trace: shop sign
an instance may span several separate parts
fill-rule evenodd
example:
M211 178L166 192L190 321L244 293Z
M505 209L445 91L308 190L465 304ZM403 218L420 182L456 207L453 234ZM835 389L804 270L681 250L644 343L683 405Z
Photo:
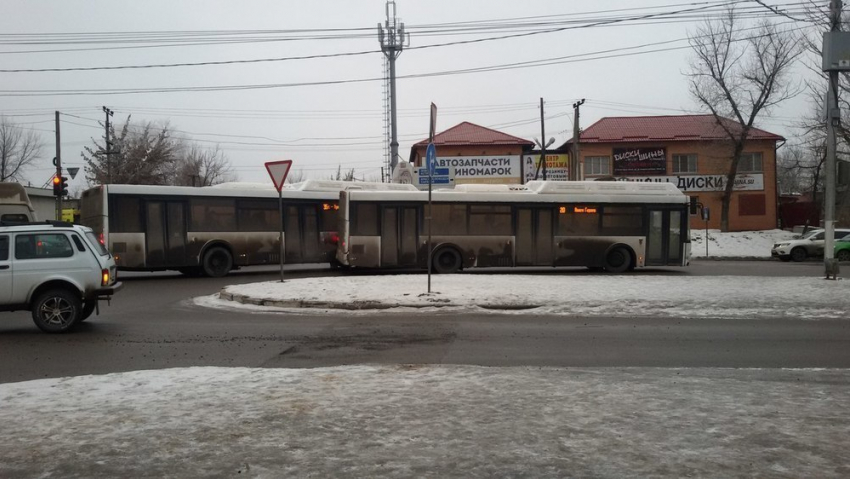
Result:
M616 177L618 181L640 182L673 183L682 191L687 192L699 192L724 191L726 183L726 175L699 175L665 176L627 177ZM740 174L736 176L733 190L738 191L759 191L764 190L764 185L763 174Z
M569 178L569 156L565 154L546 154L546 179L552 181L567 181ZM542 166L538 169L540 162L540 154L535 155L525 155L523 158L523 176L526 183L535 179L537 173L539 181L543 179L543 173Z
M518 183L521 178L521 158L517 155L499 156L453 157L436 157L436 168L451 168L455 179L458 184L469 183Z
M655 174L666 174L666 148L662 147L639 147L637 148L613 148L613 172L614 176L625 176Z

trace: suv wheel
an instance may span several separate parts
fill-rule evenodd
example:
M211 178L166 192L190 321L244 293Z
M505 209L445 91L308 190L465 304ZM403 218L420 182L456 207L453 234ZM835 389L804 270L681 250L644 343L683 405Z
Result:
M844 249L845 250L840 250L837 255L837 259L842 262L850 261L850 250Z
M806 259L808 255L804 247L797 247L791 250L790 256L793 261L797 262L801 262Z
M37 327L46 333L59 333L66 332L80 320L82 305L80 298L65 289L54 289L42 293L32 305L32 317Z
M93 313L95 311L97 300L91 300L89 301L85 301L83 304L82 310L80 318L80 322L84 321L90 317Z

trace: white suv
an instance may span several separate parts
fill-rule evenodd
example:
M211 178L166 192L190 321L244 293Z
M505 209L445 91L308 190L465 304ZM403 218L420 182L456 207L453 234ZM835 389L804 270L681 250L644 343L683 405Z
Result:
M90 228L63 222L45 222L10 226L0 223L0 311L11 311L25 309L31 311L34 322L41 330L51 333L65 332L91 315L98 307L99 300L108 299L123 286L117 280L115 263L112 256L98 240Z
M792 260L796 262L803 261L809 257L821 257L824 255L825 241L825 230L821 229L815 229L797 239L787 240L774 244L771 250L771 256L784 261ZM837 240L850 236L850 229L834 229L834 239Z

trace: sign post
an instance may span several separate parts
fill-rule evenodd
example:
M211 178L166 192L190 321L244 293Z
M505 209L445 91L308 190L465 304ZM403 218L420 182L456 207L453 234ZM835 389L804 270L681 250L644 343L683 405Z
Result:
M428 267L428 294L431 293L432 254L432 242L431 238L433 210L432 203L432 186L436 168L436 149L434 141L436 126L437 108L435 104L431 103L430 111L429 132L429 143L426 150L426 167L428 174L428 209L429 213L427 218L428 224L428 238L427 245L428 253L427 257Z
M436 168L436 148L433 142L430 142L426 150L426 169L428 177L428 202L429 214L427 219L428 221L428 245L427 243L428 254L427 258L428 264L428 295L431 291L432 252L431 230L432 220L433 213L432 208L432 186Z
M292 164L292 160L281 160L283 161L266 162L265 166L274 184L279 193L279 211L280 231L279 241L280 245L279 251L280 259L280 282L284 283L284 242L283 219L283 213L282 190L287 176Z

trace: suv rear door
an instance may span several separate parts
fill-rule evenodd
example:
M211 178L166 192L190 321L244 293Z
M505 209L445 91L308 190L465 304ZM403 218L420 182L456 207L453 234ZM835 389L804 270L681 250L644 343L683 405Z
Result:
M75 253L75 249L66 231L33 231L15 233L14 238L15 280L12 301L17 302L26 302L27 296L33 288L53 276L57 272L61 272L63 278L72 278L81 284L79 277L82 274L90 274L89 268L79 262L80 255Z
M12 264L10 256L10 237L6 234L0 234L0 304L6 304L10 301L12 292Z

